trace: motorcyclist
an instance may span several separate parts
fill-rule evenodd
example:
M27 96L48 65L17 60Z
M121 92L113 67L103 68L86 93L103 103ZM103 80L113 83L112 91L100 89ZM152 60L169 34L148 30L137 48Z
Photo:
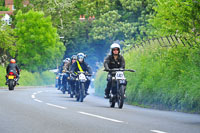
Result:
M16 74L16 80L17 78L16 84L19 85L18 80L19 80L20 70L17 64L16 65L16 60L15 59L11 59L10 61L10 65L9 63L6 69L7 75L8 75L10 71L11 73L11 69L13 72L15 76ZM4 84L8 85L8 78L6 75L6 83Z
M66 58L65 60L64 58L62 65L60 65L58 73L64 73L62 72L67 71L69 70L70 58ZM61 76L59 76L58 81L58 91L60 89L61 85ZM63 82L66 82L65 78L62 79L64 79ZM63 71L63 70L64 70L65 71Z
M123 56L121 55L120 54L120 45L116 43L113 43L110 47L111 55L109 55L105 58L104 62L104 66L105 70L108 70L116 68L123 68L124 70L125 66L125 61ZM105 94L104 98L109 98L109 95L112 84L112 77L116 75L113 75L110 71L107 76L107 87L105 89Z
M69 83L71 87L71 92L70 92L72 95L75 90L75 77L71 75L70 78ZM77 55L72 55L71 60L69 67L69 71L71 68L73 63L74 64L75 63L77 59Z
M74 72L72 73L77 73L79 71L83 71L89 73L87 74L92 74L92 71L90 67L84 60L84 59L86 56L86 55L82 53L78 53L77 56L77 60L74 64L73 63L71 68L70 71ZM88 79L86 82L85 87L85 91L86 95L89 95L88 90L90 84L90 80Z

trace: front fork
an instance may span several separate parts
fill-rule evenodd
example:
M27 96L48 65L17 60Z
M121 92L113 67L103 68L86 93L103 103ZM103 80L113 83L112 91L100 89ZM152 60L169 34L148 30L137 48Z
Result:
M121 85L125 86L124 93L125 95L126 84L127 86L127 82L124 78L123 80L112 80L112 84L111 93L110 92L111 96L111 97L115 96L119 94L120 94L120 86L123 86Z

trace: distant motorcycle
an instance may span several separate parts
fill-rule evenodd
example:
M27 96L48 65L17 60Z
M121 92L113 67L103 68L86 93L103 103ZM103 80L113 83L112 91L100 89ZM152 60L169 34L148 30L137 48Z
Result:
M125 77L124 75L124 71L136 72L135 71L130 69L126 69L116 68L118 69L105 70L103 70L108 72L112 74L110 75L116 75L112 77L112 86L110 90L109 103L110 101L110 107L115 107L115 103L117 102L118 104L118 108L122 109L121 108L123 107L125 96L124 98L126 86L127 82Z
M15 85L16 87L17 81L16 75L15 75L13 70L12 70L8 73L7 78L8 76L8 89L11 90L9 91L14 90Z
M61 90L64 95L65 93L66 92L68 88L68 84L67 80L68 74L67 75L66 71L61 72L63 73L59 73L60 84L59 89L60 90Z
M85 86L86 82L90 76L91 76L93 75L86 73L88 72L80 72L79 70L78 75L76 79L77 80L76 83L77 87L76 88L76 100L82 102L83 102L84 98L86 97L85 90Z
M77 85L76 84L76 80L75 75L74 77L72 73L69 73L70 76L68 78L69 82L70 82L68 86L68 92L70 96L70 98L73 98L76 93L76 90L75 89Z

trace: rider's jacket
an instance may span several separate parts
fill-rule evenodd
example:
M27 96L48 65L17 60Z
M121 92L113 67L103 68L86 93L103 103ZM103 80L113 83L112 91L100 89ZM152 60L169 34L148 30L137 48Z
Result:
M105 70L106 69L121 68L125 68L125 61L122 55L118 55L118 58L115 60L113 55L109 55L105 58L104 63Z
M77 61L76 62L72 64L70 71L74 72L75 73L79 71L81 71L81 69L85 72L89 72L87 73L92 74L92 71L89 65L85 62L79 63L81 62ZM80 67L81 67L81 68L80 69Z
M19 75L20 74L20 70L16 63L11 63L7 66L6 73L7 71L7 75L12 69L14 72L14 74L18 74Z

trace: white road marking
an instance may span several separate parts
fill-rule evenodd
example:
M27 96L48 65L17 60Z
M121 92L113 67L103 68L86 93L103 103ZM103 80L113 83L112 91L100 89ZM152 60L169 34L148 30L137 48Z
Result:
M43 91L39 91L36 93L41 93Z
M33 93L33 95L36 95L38 93Z
M160 133L168 133L166 132L165 132L157 130L150 130L151 132Z
M37 102L38 102L42 103L43 101L37 99L33 99Z
M61 106L49 103L46 103L47 105L59 108L64 109L66 109L66 107Z
M114 120L116 119L107 118L102 116L97 115L84 112L79 111L78 113L85 115L86 115L98 118L111 121L113 122L122 123L125 121Z
M35 97L35 95L32 95L33 100Z

